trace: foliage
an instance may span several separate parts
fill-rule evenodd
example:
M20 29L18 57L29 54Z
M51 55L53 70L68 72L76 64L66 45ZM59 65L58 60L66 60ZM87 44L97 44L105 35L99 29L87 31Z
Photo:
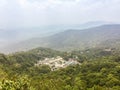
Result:
M34 50L34 49L27 52L19 52L14 54L8 55L0 54L0 90L119 90L120 86L120 57L118 51L114 51L110 53L103 53L104 51L100 49L91 49L84 51L63 52L55 51L50 49L49 49L38 48ZM34 65L38 60L42 60L47 57L57 57L55 56L60 56L67 60L70 58L72 58L77 60L82 64L78 65L70 66L63 69L60 69L56 71L51 71L49 67L44 65L39 67Z

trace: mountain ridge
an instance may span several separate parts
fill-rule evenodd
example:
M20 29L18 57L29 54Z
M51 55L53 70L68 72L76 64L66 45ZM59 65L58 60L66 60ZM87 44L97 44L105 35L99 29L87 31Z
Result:
M51 48L53 49L66 51L67 50L73 50L78 49L83 50L89 48L93 48L103 46L107 47L107 44L104 43L103 45L100 45L104 42L111 40L116 42L120 41L118 40L120 37L120 24L106 24L108 25L104 25L92 28L80 30L81 29L72 29L61 32L47 37L40 38L36 38L30 39L26 41L21 42L17 44L7 47L6 48L6 49L9 48L9 51L14 51L14 50L18 51L23 50L28 50L32 48L40 47ZM112 46L114 46L113 44Z

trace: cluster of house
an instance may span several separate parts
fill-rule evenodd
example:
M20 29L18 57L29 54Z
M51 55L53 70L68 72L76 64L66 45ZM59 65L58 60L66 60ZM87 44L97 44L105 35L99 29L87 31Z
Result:
M62 58L63 57L58 56L55 58L46 58L43 60L38 61L38 63L34 65L37 66L44 65L48 65L51 69L53 71L57 70L61 68L64 68L71 65L80 64L77 60L71 59L67 60L67 61Z

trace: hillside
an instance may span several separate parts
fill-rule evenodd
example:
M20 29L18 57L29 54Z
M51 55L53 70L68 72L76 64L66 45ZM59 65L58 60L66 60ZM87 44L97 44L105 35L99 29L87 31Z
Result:
M32 48L41 47L45 47L54 49L59 50L79 50L77 49L84 50L90 48L105 47L103 48L110 47L114 47L112 48L119 46L120 44L120 25L118 24L113 24L109 25L104 25L97 27L81 30L77 29L77 30L75 29L67 30L63 32L58 33L54 35L42 38L35 38L31 39L15 44L12 45L4 48L0 51L7 52L12 52L16 51L27 50Z
M0 90L119 90L120 86L120 54L119 56L120 50L114 49L110 50L98 49L91 49L83 51L62 52L57 51L47 48L37 48L24 52L19 52L12 54L7 55L1 54L0 55ZM57 69L53 70L54 66L56 68L57 66Z

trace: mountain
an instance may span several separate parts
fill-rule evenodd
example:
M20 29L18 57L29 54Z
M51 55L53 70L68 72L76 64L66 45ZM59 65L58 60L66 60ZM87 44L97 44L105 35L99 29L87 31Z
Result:
M0 43L3 43L1 44L0 44L0 48L2 48L4 46L9 45L13 43L17 43L25 40L37 37L46 37L52 35L53 35L62 31L64 31L71 28L78 29L82 29L98 26L103 25L111 22L99 21L91 21L93 22L88 22L83 24L79 24L65 25L51 25L31 27L24 27L12 28L8 28L0 29Z
M108 25L104 25L92 28L86 29L80 30L82 29L73 29L64 31L47 37L39 38L35 38L31 39L15 44L12 45L4 48L3 49L2 51L4 52L8 51L6 52L13 52L17 51L26 50L33 48L40 47L45 47L54 49L59 50L73 50L78 49L82 50L90 48L102 47L106 48L107 47L116 47L118 46L119 48L120 42L120 25L118 24L110 24Z

